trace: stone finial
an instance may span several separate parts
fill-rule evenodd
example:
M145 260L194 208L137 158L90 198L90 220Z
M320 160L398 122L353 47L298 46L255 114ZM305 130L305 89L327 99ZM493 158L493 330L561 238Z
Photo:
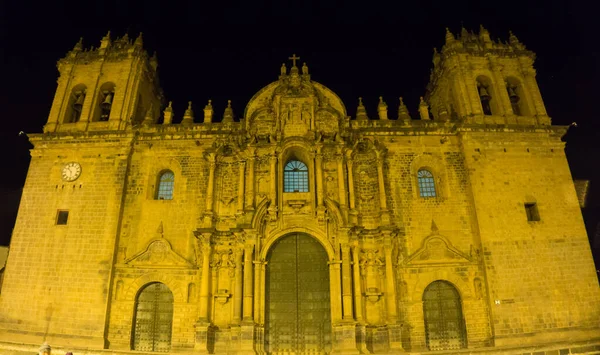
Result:
M204 123L212 123L212 119L214 112L212 105L212 100L209 99L207 104L204 109Z
M143 122L144 125L148 125L153 123L154 121L153 105L151 102L150 106L146 112Z
M469 37L469 33L468 32L464 27L465 26L461 27L461 33L460 37L463 41Z
M51 349L50 345L46 342L45 342L40 346L39 351L39 355L50 355L51 353Z
M356 118L358 120L367 120L370 118L368 118L365 106L364 106L362 101L362 97L359 97L359 104L357 109Z
M228 104L226 108L225 109L222 122L225 123L227 123L234 122L234 118L233 111L231 105L231 100L228 100Z
M194 113L192 109L192 101L189 101L188 103L188 107L185 112L183 118L182 123L185 124L189 124L193 123L194 115Z
M380 96L379 99L378 107L378 111L379 119L382 120L388 120L388 110L387 112L388 107L386 103L383 100L382 96Z
M83 47L83 37L80 37L79 41L76 44L73 49L73 51L78 51L76 52L82 51Z
M434 220L432 219L431 229L431 233L432 235L436 235L439 234L439 230Z
M172 105L172 101L170 101L166 109L165 107L164 114L164 119L163 124L170 124L172 123L173 113Z
M491 48L492 41L491 40L489 32L482 26L484 25L480 25L479 36L480 40L484 43L487 48Z
M308 75L309 73L308 67L306 63L307 62L304 62L302 68L302 74L304 75Z
M138 36L135 40L134 45L139 46L143 46L143 34L141 31Z
M406 123L410 123L411 119L410 115L406 106L404 102L403 101L403 97L399 97L400 103L398 109L398 119L401 120Z
M455 41L455 37L450 31L447 27L446 29L446 37L445 35L446 40L446 44L450 44Z
M430 120L429 113L429 108L427 104L424 100L422 96L420 97L419 110L421 120Z
M287 68L285 64L286 63L282 63L280 71L280 74L283 76L287 74Z
M101 39L101 43L99 48L101 51L104 50L110 46L111 42L111 37L110 39L111 34L109 30L106 35Z

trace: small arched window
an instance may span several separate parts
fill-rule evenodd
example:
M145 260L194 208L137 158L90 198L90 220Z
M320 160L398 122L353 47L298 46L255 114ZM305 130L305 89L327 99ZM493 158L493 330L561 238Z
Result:
M285 165L284 172L284 192L308 192L308 169L306 165L300 161L296 160L291 160Z
M174 180L174 173L171 171L163 171L159 177L158 186L156 196L156 200L173 200Z
M433 174L428 170L424 169L420 169L417 174L418 184L419 189L420 197L437 197Z

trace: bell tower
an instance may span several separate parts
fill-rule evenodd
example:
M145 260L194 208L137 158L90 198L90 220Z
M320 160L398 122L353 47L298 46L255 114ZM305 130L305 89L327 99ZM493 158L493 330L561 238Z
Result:
M143 46L142 33L133 41L126 35L113 41L109 33L101 40L99 48L83 48L82 38L69 53L56 64L60 73L58 85L44 132L123 130L141 123L148 114L148 110L154 110L150 117L158 118L163 96L158 82L156 57L149 57Z
M511 31L508 43L492 40L488 31L481 26L478 35L463 28L458 38L446 28L446 42L439 53L434 49L433 61L434 65L427 90L426 100L431 108L434 118L441 121L454 120L462 120L467 123L494 124L550 125L551 121L546 112L536 79L536 72L533 66L535 54L524 46Z

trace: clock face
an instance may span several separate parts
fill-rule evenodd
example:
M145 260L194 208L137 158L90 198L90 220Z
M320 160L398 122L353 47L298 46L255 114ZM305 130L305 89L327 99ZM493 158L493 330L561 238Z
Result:
M82 169L80 164L76 162L70 162L65 165L62 170L62 179L65 181L73 181L77 179L81 174Z

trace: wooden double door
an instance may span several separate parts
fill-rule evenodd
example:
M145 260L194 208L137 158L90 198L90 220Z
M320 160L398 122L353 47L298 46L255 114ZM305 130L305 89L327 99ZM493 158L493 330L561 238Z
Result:
M266 272L265 343L265 349L270 354L325 354L331 352L332 334L331 317L329 268L327 253L318 241L309 235L297 233L285 236L278 240L272 247L268 255Z

